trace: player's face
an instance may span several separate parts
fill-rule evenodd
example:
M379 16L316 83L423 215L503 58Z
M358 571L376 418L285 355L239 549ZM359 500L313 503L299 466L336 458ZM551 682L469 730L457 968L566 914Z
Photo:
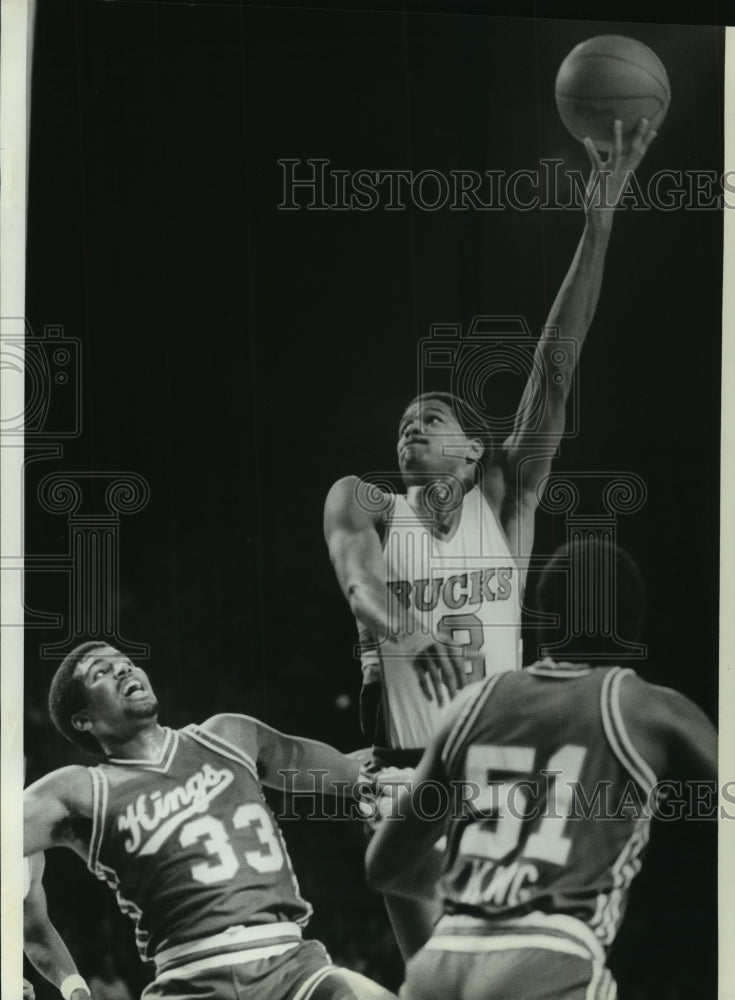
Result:
M156 717L158 709L157 700L145 671L135 665L122 653L110 646L95 648L77 666L75 674L82 682L86 693L86 709L78 715L89 720L94 735L122 735L133 724L140 720L147 721Z
M467 467L467 460L473 446L449 407L441 401L430 401L413 403L406 411L400 423L397 448L399 465L405 481L410 485L414 480L418 483L428 474L456 473Z

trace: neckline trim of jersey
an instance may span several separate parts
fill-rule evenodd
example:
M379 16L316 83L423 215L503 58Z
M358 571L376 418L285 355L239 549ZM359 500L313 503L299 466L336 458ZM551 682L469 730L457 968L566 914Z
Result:
M551 657L547 657L531 665L526 669L533 674L546 677L565 677L563 678L582 676L590 674L593 668L586 664L572 663L568 661L554 661Z
M422 513L411 504L408 491L404 494L400 494L406 505L422 526L426 530L433 540L444 545L449 545L460 532L466 514L465 507L465 502L472 492L478 488L476 483L472 487L464 492L461 503L459 505L459 513L457 519L451 527L451 533L442 534L437 532L430 522L428 522L422 517Z
M108 757L105 762L119 766L142 767L167 769L175 747L175 732L168 727L162 727L164 731L164 738L161 750L157 758L130 759Z

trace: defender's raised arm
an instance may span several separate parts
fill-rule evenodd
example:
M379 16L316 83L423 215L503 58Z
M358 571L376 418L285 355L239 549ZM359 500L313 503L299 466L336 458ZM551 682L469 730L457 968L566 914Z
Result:
M284 734L254 718L238 714L221 714L208 719L201 728L212 732L249 756L257 766L259 780L264 784L280 790L311 793L318 791L333 795L351 795L360 777L360 763L331 746L316 740Z

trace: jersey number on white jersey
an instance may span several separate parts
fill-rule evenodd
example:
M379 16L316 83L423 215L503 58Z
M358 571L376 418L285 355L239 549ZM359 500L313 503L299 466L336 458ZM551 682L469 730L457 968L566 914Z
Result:
M477 614L444 615L438 622L439 629L448 632L452 641L464 648L464 657L467 662L467 683L482 680L485 676L485 659L480 653L485 641L484 626Z

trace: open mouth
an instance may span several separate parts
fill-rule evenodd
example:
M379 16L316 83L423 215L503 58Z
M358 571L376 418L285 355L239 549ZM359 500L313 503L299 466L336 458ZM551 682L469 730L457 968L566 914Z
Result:
M132 697L138 694L145 694L145 690L142 684L136 680L133 679L126 681L122 688L122 693L125 698Z

